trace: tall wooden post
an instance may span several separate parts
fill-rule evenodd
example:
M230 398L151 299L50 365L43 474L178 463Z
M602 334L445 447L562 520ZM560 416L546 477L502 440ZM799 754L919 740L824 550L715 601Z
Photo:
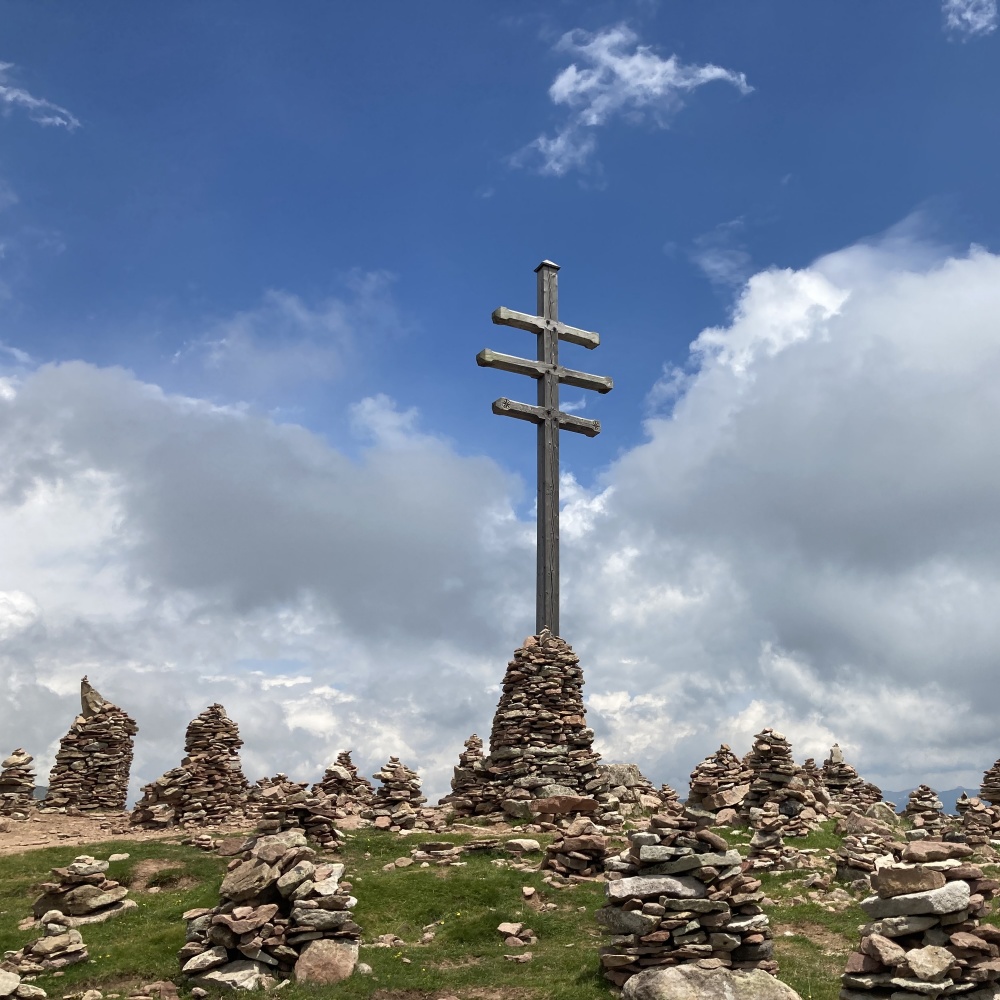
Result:
M559 365L558 348L560 339L591 349L599 346L599 334L561 324L558 319L558 265L545 259L535 270L537 277L537 314L533 316L501 307L491 315L494 323L518 328L537 335L537 362L485 349L476 356L478 365L527 375L538 380L537 407L502 398L493 403L493 413L537 423L537 518L536 633L545 628L559 636L559 430L567 430L593 437L600 433L600 423L559 411L559 383L606 393L614 387L612 379L565 368Z

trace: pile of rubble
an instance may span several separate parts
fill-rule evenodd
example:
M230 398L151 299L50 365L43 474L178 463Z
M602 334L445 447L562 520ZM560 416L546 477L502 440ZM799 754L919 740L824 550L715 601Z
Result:
M236 723L228 717L223 706L217 703L208 707L189 723L185 737L185 756L180 766L170 770L142 789L142 796L131 814L131 823L147 828L163 828L175 825L186 826L210 825L241 820L245 814L248 784L242 770L239 751L243 744Z
M573 880L594 878L604 871L604 860L608 853L608 839L604 834L604 830L585 816L577 816L546 848L546 854L541 867L546 870L552 870L565 878Z
M934 790L925 784L921 784L910 793L907 804L902 813L904 818L910 820L914 828L925 830L931 835L940 834L947 825L948 820L943 811L943 804Z
M374 822L375 827L395 831L415 829L438 830L444 827L444 816L440 810L419 808L427 801L421 790L419 775L404 764L394 755L373 777L380 783L371 802L361 812L361 817Z
M605 933L613 935L612 943L599 951L606 978L620 987L633 975L649 967L696 963L702 968L762 969L776 975L771 928L761 905L764 898L760 881L743 872L740 852L728 849L727 841L708 829L696 829L696 822L683 817L653 815L649 831L630 833L631 848L606 862L606 904L595 914Z
M44 923L54 910L68 919L61 922L70 928L103 921L138 908L134 901L126 898L129 890L118 882L107 878L106 874L111 860L99 860L87 855L80 855L68 866L50 869L53 880L41 884L42 895L35 900L32 907L33 915ZM125 857L112 855L112 859L119 860Z
M43 935L16 951L4 953L0 969L14 973L19 976L30 976L62 970L71 965L88 961L90 957L80 931L69 926L68 919L64 914L54 910L45 913L40 921Z
M985 800L994 805L1000 805L1000 760L997 760L991 768L984 772L983 778L980 790L980 798Z
M695 767L690 776L690 789L686 805L687 814L704 826L729 826L738 822L740 808L750 788L753 774L733 752L728 745L722 744L718 750Z
M299 783L292 781L282 772L272 778L262 778L249 790L247 811L257 816L256 829L261 835L296 829L302 830L309 839L328 850L337 850L343 842L343 836L336 827L337 804L335 800L314 789L310 790L308 782Z
M822 781L831 794L834 804L841 809L852 806L863 811L869 806L882 800L882 792L878 787L863 780L853 766L846 762L839 744L834 743L820 773Z
M21 748L17 748L0 763L0 815L25 818L32 807L35 782L35 773L32 765L33 757Z
M321 794L334 801L339 818L359 813L366 803L370 802L374 795L374 788L368 780L359 774L358 769L352 762L350 750L343 750L338 753L335 763L328 766L321 781L312 786L314 793Z
M465 750L459 755L459 764L454 769L451 781L451 792L442 798L439 804L451 808L456 816L464 817L491 811L488 795L484 795L486 780L486 768L482 739L474 732L465 743Z
M893 997L994 996L993 991L981 993L976 988L1000 979L1000 929L979 923L1000 883L984 878L981 868L963 861L973 852L966 844L919 840L904 847L902 863L880 866L871 879L876 894L860 902L871 921L862 928L859 947L850 957L842 979L841 1000L874 1000Z
M178 954L182 972L200 986L268 986L293 974L300 981L328 984L342 980L352 973L357 960L361 930L350 914L357 901L350 895L351 884L341 881L344 865L320 862L300 831L295 830L251 839L241 856L234 858L220 888L220 905L185 911L186 943Z
M512 816L526 816L530 799L572 796L596 798L602 806L596 818L604 826L620 826L623 819L598 770L600 758L593 748L593 730L587 727L582 696L583 672L570 645L544 628L538 635L528 636L509 662L490 736L490 754L485 763L489 784L483 791L485 808Z
M625 817L662 808L662 801L654 785L642 773L637 764L627 763L601 764L598 768L598 774L613 797L618 800L618 811Z
M92 687L85 675L81 682L81 711L62 740L50 775L47 796L40 804L40 808L64 810L70 807L86 810L122 811L125 807L133 749L133 739L137 731L136 723L121 709L105 699Z

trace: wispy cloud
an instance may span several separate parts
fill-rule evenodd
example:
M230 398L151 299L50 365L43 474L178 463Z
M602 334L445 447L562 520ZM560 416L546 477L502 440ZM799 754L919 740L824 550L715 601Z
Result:
M593 130L619 116L634 124L650 121L662 129L683 105L682 95L710 82L728 82L745 95L752 90L744 74L710 64L682 64L674 54L664 60L650 46L638 44L638 35L623 23L592 33L579 29L563 34L555 50L567 53L575 60L560 72L548 90L552 103L569 108L570 116L553 136L542 134L509 158L512 166L531 168L544 175L560 177L572 170L584 168L598 146Z
M0 63L0 106L6 116L16 109L24 110L33 121L46 126L61 126L71 131L81 125L80 121L68 110L45 99L36 97L24 89L10 85L8 81L9 71L15 67L12 63Z
M943 0L942 7L946 30L954 36L967 40L974 37L987 35L996 30L999 21L997 0Z
M689 253L691 259L714 285L729 287L740 285L749 277L752 269L752 258L738 238L744 227L744 219L740 217L719 225L709 232L696 238Z

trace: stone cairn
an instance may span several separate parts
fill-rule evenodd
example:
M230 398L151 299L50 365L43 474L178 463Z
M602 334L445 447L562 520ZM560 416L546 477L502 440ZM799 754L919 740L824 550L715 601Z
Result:
M991 768L984 772L983 779L980 790L980 798L994 805L1000 806L1000 760L997 760Z
M728 745L722 744L718 750L695 767L690 776L690 788L686 805L687 816L698 821L701 826L729 826L738 822L738 812L750 788L753 774L733 752Z
M220 904L212 908L198 908L184 912L187 942L178 954L182 972L198 985L236 986L274 985L276 979L293 975L300 981L332 984L350 975L356 963L361 932L350 912L356 904L349 882L342 882L344 865L319 861L300 830L291 830L279 834L256 837L248 841L242 854L234 858L220 888Z
M531 800L572 797L596 799L601 806L595 818L602 825L620 826L623 819L598 770L600 757L593 749L594 731L587 727L582 696L583 676L578 657L564 640L544 628L538 635L528 636L509 662L490 734L490 754L485 763L489 784L483 794L491 812L501 811L512 818L531 818Z
M443 823L443 818L436 809L419 809L427 801L421 790L419 775L405 765L396 756L390 756L389 761L373 776L380 784L371 803L361 813L362 818L373 821L376 827L395 831L417 829L434 829Z
M1000 979L1000 929L979 923L1000 883L984 878L982 869L965 861L973 851L967 844L922 840L907 844L902 853L903 863L880 866L871 878L875 894L860 902L871 921L862 928L859 947L849 958L842 980L841 1000L877 1000L883 998L961 996L982 1000L995 995L992 989L980 991L977 987Z
M89 954L80 931L69 926L69 918L55 910L45 913L41 924L44 935L16 951L5 952L0 967L4 971L12 972L19 976L30 976L62 970L69 966L90 960Z
M26 818L34 803L35 772L32 766L33 757L21 748L17 748L0 763L0 815L11 816L18 818Z
M753 809L751 823L754 831L749 846L747 870L791 870L804 867L808 864L809 858L791 846L784 844L782 834L786 821L780 812L778 802L769 799L758 809Z
M492 807L486 792L486 768L482 739L474 732L465 743L465 749L459 756L459 764L454 769L451 781L451 792L442 798L439 805L451 808L455 816L464 817L490 812Z
M147 828L163 828L175 825L190 827L240 821L245 817L248 783L242 771L239 751L243 744L236 723L228 717L223 706L217 703L208 707L189 723L185 737L185 756L180 766L169 771L143 788L141 798L131 815L131 823Z
M947 818L943 811L943 804L934 790L925 784L921 784L910 793L907 804L902 813L904 818L910 820L914 828L925 830L929 835L941 834L947 823Z
M697 822L682 816L657 814L651 818L649 831L630 833L631 846L618 857L606 860L606 903L595 915L604 932L614 936L611 943L599 951L606 978L620 986L639 971L652 967L696 963L702 968L762 969L776 975L769 921L762 909L761 881L743 872L741 855L710 829L696 829Z
M125 806L137 724L121 709L102 697L84 676L81 682L81 714L76 717L67 734L62 739L49 780L49 789L39 808L121 811Z
M783 817L782 832L784 836L800 837L817 828L821 819L825 817L830 800L830 792L821 788L814 791L809 788L792 756L789 742L782 734L767 727L755 736L753 747L744 760L753 776L749 790L741 805L741 819L753 827L756 821L755 811L769 801L777 802L779 814Z
M904 844L893 839L888 831L873 831L861 833L847 833L833 856L835 867L834 880L842 882L852 882L862 880L869 882L878 866L890 864L900 860Z
M863 780L853 766L846 762L839 744L835 743L831 748L829 757L824 761L823 768L819 773L822 781L831 794L834 803L839 809L851 806L863 811L869 806L882 800L882 792L878 787Z
M313 785L313 791L334 800L339 818L359 813L374 797L374 788L368 780L359 774L357 767L352 762L350 750L343 750L338 753L335 763L328 766L321 781Z
M32 914L43 923L50 922L49 917L55 912L67 918L63 923L70 927L102 922L137 908L135 901L126 898L129 890L118 882L107 878L110 860L99 860L87 855L80 855L68 866L50 869L54 880L41 884L42 895L33 902Z
M604 871L604 860L608 853L608 838L603 835L603 829L584 816L577 816L546 848L546 854L541 866L544 870L553 870L563 877L575 881L594 878Z
M659 811L662 807L662 800L654 785L642 773L635 763L618 763L598 765L598 774L603 780L611 795L619 801L618 809L624 817L652 810Z
M300 783L292 781L282 772L272 778L262 778L250 790L248 798L248 811L258 814L257 833L272 834L291 829L302 830L309 839L328 850L335 850L341 846L343 838L335 823L337 810L336 800L310 789L308 782Z
M956 809L962 821L962 831L965 837L965 842L974 848L979 853L990 860L996 860L997 855L990 843L1000 828L1000 808L986 804L978 797L969 797L965 792L956 800Z

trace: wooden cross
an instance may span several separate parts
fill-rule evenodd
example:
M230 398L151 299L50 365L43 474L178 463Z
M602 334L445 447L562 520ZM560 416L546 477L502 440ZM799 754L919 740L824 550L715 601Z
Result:
M580 418L559 410L559 383L604 393L613 390L613 379L561 367L558 358L558 342L562 340L591 349L599 345L600 339L597 333L568 326L558 321L558 265L545 259L537 268L537 316L500 307L491 314L493 322L536 334L538 347L536 361L498 353L486 348L476 356L477 365L530 376L538 381L537 406L500 398L492 404L493 413L537 423L537 519L536 634L547 628L555 635L559 635L559 430L567 430L593 437L600 433L600 421Z

